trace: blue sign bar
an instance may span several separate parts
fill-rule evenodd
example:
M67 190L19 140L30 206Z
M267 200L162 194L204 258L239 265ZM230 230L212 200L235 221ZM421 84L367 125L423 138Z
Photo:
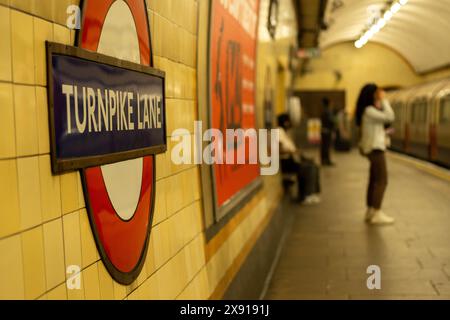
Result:
M164 88L165 80L164 73L153 68L86 51L78 48L48 42L47 47L49 70L49 98L52 148L52 161L54 174L76 169L116 162L166 151L165 93Z

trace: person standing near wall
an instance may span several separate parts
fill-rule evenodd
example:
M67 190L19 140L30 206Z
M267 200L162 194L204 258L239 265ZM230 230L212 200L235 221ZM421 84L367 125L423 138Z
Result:
M358 99L356 113L356 124L360 129L360 140L359 144L360 152L368 158L370 162L370 175L367 192L367 205L366 222L377 225L384 224L392 224L396 220L386 214L381 210L383 200L388 181L388 177L385 153L386 149L386 138L385 125L393 122L396 117L388 101L385 97L385 92L374 84L368 84L362 89Z
M330 107L330 100L325 96L322 100L321 125L322 123L321 130L321 164L324 166L330 166L334 165L330 158L330 150L332 141L332 137L335 126L334 116Z

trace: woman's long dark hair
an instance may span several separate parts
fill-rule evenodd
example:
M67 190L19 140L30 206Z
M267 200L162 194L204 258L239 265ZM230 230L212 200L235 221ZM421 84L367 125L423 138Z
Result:
M357 127L360 127L362 123L362 119L365 109L369 106L373 106L375 103L375 93L378 89L378 85L372 83L364 86L361 91L357 102L356 114L355 118Z

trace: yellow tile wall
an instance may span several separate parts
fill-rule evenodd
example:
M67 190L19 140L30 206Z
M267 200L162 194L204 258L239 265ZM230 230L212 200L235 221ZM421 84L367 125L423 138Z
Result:
M112 280L99 257L88 221L79 172L55 176L51 174L46 81L45 40L50 40L66 44L74 44L75 33L65 26L67 5L80 2L75 0L0 0L0 140L0 298L65 300L72 299L207 299L267 211L265 204L261 205L241 224L223 244L213 259L206 263L200 173L199 167L194 165L175 165L169 160L174 144L170 139L173 130L182 127L188 129L191 140L194 120L198 119L197 92L197 28L198 0L178 0L148 1L148 7L155 67L164 70L166 74L168 153L156 156L156 200L153 224L146 261L142 273L131 286L123 286ZM66 288L67 268L71 265L80 265L81 290L70 290Z

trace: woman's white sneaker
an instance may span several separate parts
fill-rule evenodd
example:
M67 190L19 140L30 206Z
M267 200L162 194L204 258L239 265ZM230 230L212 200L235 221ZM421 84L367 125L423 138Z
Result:
M376 225L382 225L393 224L395 221L395 219L389 216L382 211L380 210L373 210L375 211L371 219L370 218L370 223Z

